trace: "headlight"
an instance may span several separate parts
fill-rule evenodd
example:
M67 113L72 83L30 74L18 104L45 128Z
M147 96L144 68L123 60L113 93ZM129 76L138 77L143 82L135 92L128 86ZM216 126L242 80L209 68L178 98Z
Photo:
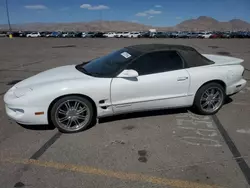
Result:
M28 88L17 88L14 92L15 96L18 97L18 98L23 96L32 91L32 89Z

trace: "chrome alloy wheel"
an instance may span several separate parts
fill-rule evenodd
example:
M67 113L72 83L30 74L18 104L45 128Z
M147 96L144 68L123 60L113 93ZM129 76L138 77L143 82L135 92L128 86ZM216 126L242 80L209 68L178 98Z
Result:
M90 116L90 110L88 106L83 102L79 100L73 99L75 100L67 100L60 104L56 110L55 115L56 118L55 119L57 123L60 127L69 131L75 131L79 130L85 126L89 122Z
M212 113L219 109L220 108L222 104L224 99L223 92L220 88L216 87L211 87L206 90L205 91L201 96L200 103L200 105L203 111L210 113Z

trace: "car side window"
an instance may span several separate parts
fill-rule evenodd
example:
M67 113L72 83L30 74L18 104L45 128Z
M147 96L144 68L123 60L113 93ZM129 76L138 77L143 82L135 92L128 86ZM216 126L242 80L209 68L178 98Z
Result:
M132 69L136 70L139 74L140 76L143 75L153 74L158 73L176 70L183 69L184 67L183 61L176 51L162 51L158 52L152 52L144 55L140 57L127 67L126 69Z

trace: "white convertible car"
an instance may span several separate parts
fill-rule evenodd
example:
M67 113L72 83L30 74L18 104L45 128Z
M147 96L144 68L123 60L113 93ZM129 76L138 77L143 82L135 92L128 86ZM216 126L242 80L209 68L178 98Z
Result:
M206 54L201 54L191 47L180 45L152 44L144 44L125 47L109 54L77 65L69 65L51 69L26 79L16 84L5 94L4 99L7 115L19 123L33 125L53 123L61 132L77 132L85 129L97 118L116 114L141 111L170 108L191 107L195 107L198 113L206 115L214 114L222 107L225 97L237 93L245 87L247 81L243 79L244 68L241 64L244 60L232 57Z

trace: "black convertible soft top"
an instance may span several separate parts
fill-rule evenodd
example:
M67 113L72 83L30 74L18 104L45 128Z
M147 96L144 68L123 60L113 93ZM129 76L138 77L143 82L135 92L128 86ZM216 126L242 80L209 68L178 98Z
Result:
M176 51L182 58L187 68L192 67L202 66L207 65L214 64L214 62L201 55L197 50L192 47L183 45L165 44L141 44L137 45L134 45L126 47L127 48L138 52L144 54L157 51Z

